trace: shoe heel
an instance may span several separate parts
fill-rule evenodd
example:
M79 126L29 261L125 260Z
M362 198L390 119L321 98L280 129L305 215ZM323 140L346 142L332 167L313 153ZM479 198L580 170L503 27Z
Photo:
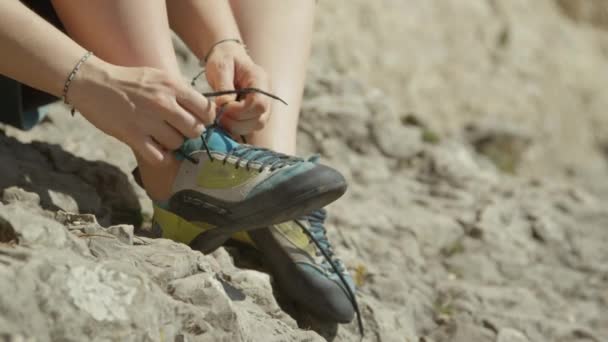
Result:
M204 232L195 237L190 243L189 245L193 250L197 250L205 254L209 254L211 253L223 245L230 237L218 227Z

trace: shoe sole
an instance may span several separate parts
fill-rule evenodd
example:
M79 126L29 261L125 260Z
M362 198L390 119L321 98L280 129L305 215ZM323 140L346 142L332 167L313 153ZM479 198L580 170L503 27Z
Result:
M295 219L314 210L325 206L341 197L345 191L345 187L343 186L323 193L323 194L310 195L292 203L288 206L278 208L276 207L266 209L246 218L246 222L228 227L219 227L208 230L200 234L190 243L190 247L206 254L213 252L224 244L234 233L242 231L249 231ZM251 222L256 222L253 226Z
M207 254L218 248L236 232L248 231L292 220L319 208L323 207L339 198L345 193L347 185L343 177L336 178L336 171L329 168L324 167L314 172L299 175L272 190L256 196L237 204L223 202L191 190L184 190L174 195L169 202L170 211L189 221L198 221L210 223L216 227L200 234L191 241L190 247ZM321 183L322 178L327 181Z

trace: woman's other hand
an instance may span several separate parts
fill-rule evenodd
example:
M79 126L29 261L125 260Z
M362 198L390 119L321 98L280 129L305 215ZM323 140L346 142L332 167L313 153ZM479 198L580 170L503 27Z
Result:
M245 46L236 42L226 42L215 46L211 52L205 65L206 75L208 82L215 91L230 90L244 88L256 88L267 91L271 90L268 76L262 68L255 64L246 51ZM270 115L270 98L258 93L251 93L246 96L244 101L234 102L234 96L227 96L219 97L216 101L217 105L227 104L220 123L233 134L245 135L263 128Z

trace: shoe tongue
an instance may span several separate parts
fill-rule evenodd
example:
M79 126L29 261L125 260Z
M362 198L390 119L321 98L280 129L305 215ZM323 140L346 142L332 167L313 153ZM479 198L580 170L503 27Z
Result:
M240 144L234 141L226 131L218 127L208 128L203 134L210 150L224 153L228 153ZM188 155L196 151L204 150L204 145L201 137L186 140L180 150L187 155Z
M225 153L229 152L239 146L239 143L232 139L230 135L224 129L217 127L208 130L204 133L206 141L208 145L211 150Z

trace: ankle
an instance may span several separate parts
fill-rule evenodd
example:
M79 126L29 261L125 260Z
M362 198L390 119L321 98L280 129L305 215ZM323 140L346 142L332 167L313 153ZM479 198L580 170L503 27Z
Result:
M151 166L138 159L138 163L142 184L148 195L154 202L163 202L168 201L171 196L173 184L179 170L181 163L180 161L174 160L162 166Z
M283 153L289 155L296 155L296 146L295 139L284 139L284 137L277 137L270 135L266 135L258 134L254 133L247 136L247 142L252 145L267 148L277 152Z

